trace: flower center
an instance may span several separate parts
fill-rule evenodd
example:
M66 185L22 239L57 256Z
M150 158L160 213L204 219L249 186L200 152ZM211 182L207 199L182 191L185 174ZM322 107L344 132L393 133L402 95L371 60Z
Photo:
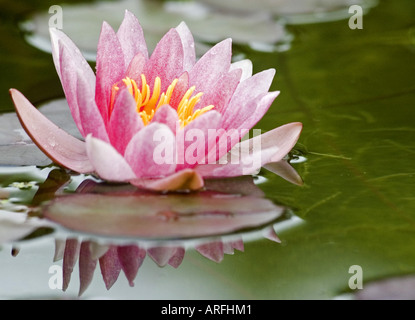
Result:
M153 92L151 91L144 74L141 74L141 90L137 85L136 81L128 77L121 80L136 102L136 112L140 115L144 125L148 125L151 121L158 109L162 106L170 103L178 79L174 79L165 92L161 93L161 79L157 76L154 83ZM215 106L211 105L195 110L195 107L199 102L203 94L202 92L192 95L197 87L191 86L182 97L176 109L181 128L182 128L201 115L214 108ZM120 88L119 88L118 84L114 84L111 89L110 112L111 114L114 104L116 95Z

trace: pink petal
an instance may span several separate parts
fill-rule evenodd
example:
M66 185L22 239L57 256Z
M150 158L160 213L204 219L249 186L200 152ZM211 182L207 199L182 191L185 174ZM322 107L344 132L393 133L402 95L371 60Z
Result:
M149 248L147 251L148 254L158 266L162 267L166 266L177 253L178 249L181 249L176 247L165 246L163 247L157 247Z
M224 128L238 128L247 119L253 116L260 97L265 93L267 93L269 89L275 74L275 69L270 69L262 72L258 73L251 77L240 83L227 107L223 112L224 118ZM263 114L259 117L262 118Z
M119 246L117 250L120 263L125 274L129 282L130 286L134 286L134 279L135 279L139 269L144 261L146 254L145 250L135 245L126 245L124 246Z
M18 91L14 89L10 89L10 93L14 103L18 117L23 127L36 145L50 158L55 162L63 166L80 173L88 173L93 171L93 167L88 158L86 150L85 142L79 140L70 135L58 127L50 121L40 112Z
M126 75L125 76L135 80L138 83L136 84L141 83L141 75L143 72L147 59L140 53L138 53L131 61L126 71Z
M76 263L78 259L80 250L80 244L77 239L67 239L66 242L65 249L62 266L63 278L63 283L62 288L64 292L68 288L73 270Z
M111 87L122 79L126 70L123 51L117 36L114 31L108 23L104 22L102 27L97 49L96 68L96 103L100 111L105 124L108 122L108 108L110 101Z
M203 179L196 171L189 169L185 169L164 178L158 179L138 179L130 181L130 183L140 188L145 189L157 191L176 191L180 190L189 191L194 191L199 190L203 187L204 183Z
M157 111L152 119L152 122L157 122L162 123L168 126L173 133L177 132L176 131L176 127L178 124L178 116L176 110L174 109L169 105L162 105Z
M103 179L111 181L127 181L136 177L130 166L119 152L110 144L89 135L86 138L86 147L87 153L95 172Z
M60 65L60 77L62 85L69 108L72 116L82 136L86 137L83 127L78 104L77 95L77 83L78 73L69 54L65 51L63 46L60 46L60 60L61 58Z
M260 136L261 140L262 148L271 148L277 144L279 147L279 151L272 157L271 162L276 162L281 161L283 157L287 155L295 145L298 140L301 133L303 127L302 123L298 122L294 122L292 123L286 124L279 127L270 131L266 132Z
M266 163L279 161L293 148L298 139L302 129L302 123L291 123L279 127L263 134L237 144L225 157L228 159L220 159L218 164L200 165L194 169L205 177L228 177L252 174L258 170ZM234 155L237 161L232 161Z
M124 60L125 66L128 66L132 60L139 52L143 57L148 58L148 52L142 28L139 22L135 16L130 12L126 9L124 18L117 32L117 36L121 45L124 56Z
M213 261L218 263L222 261L224 257L224 250L222 241L218 240L218 241L211 242L204 244L199 245L195 247L196 250L205 257Z
M145 67L145 74L149 85L152 91L154 84L154 82L157 76L161 78L161 92L165 92L174 79L179 77L184 72L183 65L183 48L180 36L176 29L170 29L159 42L153 52Z
M95 102L94 92L91 89L86 82L86 80L83 75L78 73L77 78L77 90L76 92L80 118L85 136L92 134L96 138L100 139L109 143L109 139L103 119Z
M97 261L92 258L90 247L91 242L87 241L82 242L80 249L79 264L80 289L78 295L81 296L89 286L93 278L93 275L96 267Z
M183 61L183 69L187 71L188 71L192 68L196 61L195 45L194 40L194 39L191 32L185 22L181 22L177 28L176 26L176 30L179 34L182 42L183 48L183 52L184 56Z
M216 107L213 109L221 113L227 108L227 107L238 86L242 73L242 69L236 69L229 72L224 73L216 79L215 85L208 88L204 91L199 103L196 105L195 109L203 108L208 105L213 105Z
M263 231L263 235L265 238L278 243L281 243L281 241L275 231L273 227L272 226Z
M170 258L168 262L168 264L175 268L178 268L182 262L184 258L185 253L185 249L181 247L177 247L175 252L174 253Z
M235 240L231 242L232 247L237 250L243 252L244 252L244 244L242 239L237 239L239 240Z
M232 43L231 39L226 39L214 46L198 60L194 66L189 72L189 82L191 86L195 85L198 92L205 92L217 87L217 80L222 77L223 74L229 72L232 53Z
M85 77L87 85L91 87L91 91L94 95L95 79L95 75L90 66L82 55L80 51L72 41L61 31L51 27L50 32L51 39L53 60L60 79L73 117L82 135L84 135L82 127L80 123L79 112L76 97L76 85L77 73L81 73Z
M111 288L118 278L119 274L121 270L121 264L119 260L118 255L117 246L111 245L107 252L100 259L99 257L99 262L102 276L107 289L108 290Z
M241 124L239 124L238 128L241 132L243 136L244 135L261 120L268 110L277 96L280 94L279 90L274 92L270 92L265 94L257 100L259 100L248 118Z
M144 127L143 123L136 111L136 104L134 99L127 89L122 89L118 95L117 95L111 115L108 127L108 132L111 143L121 155L123 155L128 144L133 136Z
M86 78L88 83L91 83L91 85L95 85L95 75L93 71L88 63L82 55L80 51L77 47L68 36L58 29L54 28L50 28L49 31L50 31L52 50L52 55L56 70L61 79L61 59L60 55L62 49L66 52L69 58L77 69L80 69Z
M132 138L125 151L125 158L138 178L147 177L163 177L172 174L176 168L175 159L175 148L174 150L175 136L168 126L155 122L145 127L141 130Z
M236 249L242 252L244 251L244 246L243 241L241 238L236 240L225 242L223 242L223 249L225 254L234 254L234 249Z
M207 155L216 142L216 135L211 133L217 132L221 125L222 119L221 114L213 110L198 117L176 133L177 166L176 171L186 168L191 168L201 163L205 163Z

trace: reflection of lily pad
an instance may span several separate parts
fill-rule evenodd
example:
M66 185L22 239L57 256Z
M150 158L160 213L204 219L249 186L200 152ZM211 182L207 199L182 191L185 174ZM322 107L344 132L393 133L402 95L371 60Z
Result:
M275 206L270 200L262 198L204 194L171 194L167 195L151 194L124 195L120 194L78 194L69 196L58 197L45 207L44 213L46 217L68 228L79 231L108 236L150 238L184 238L225 234L248 228L258 227L270 223L282 215L284 208Z
M166 32L171 28L177 26L181 21L185 21L192 31L196 41L200 42L195 46L201 55L205 50L201 42L216 42L231 37L234 42L242 44L255 44L259 43L271 45L281 42L286 42L288 38L283 26L273 20L267 15L253 13L235 14L214 11L200 3L144 0L124 0L109 2L95 2L91 4L71 5L62 5L63 21L63 31L71 37L87 58L91 60L95 59L95 54L102 21L104 20L117 29L121 22L126 8L137 16L143 28L148 47L152 49ZM43 11L36 14L28 21L22 24L23 29L31 34L26 39L34 46L45 51L50 51L49 25L50 13Z

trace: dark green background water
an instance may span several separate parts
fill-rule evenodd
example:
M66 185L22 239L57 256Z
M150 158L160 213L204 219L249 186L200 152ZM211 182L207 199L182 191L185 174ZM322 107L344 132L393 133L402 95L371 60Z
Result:
M294 213L305 221L301 226L277 233L282 241L281 246L264 239L246 243L244 253L238 253L217 264L190 252L180 268L176 270L157 269L141 276L146 278L140 292L150 283L162 293L153 293L153 297L192 298L192 293L178 287L176 291L162 291L180 282L185 287L199 287L196 298L236 298L282 299L305 298L328 299L350 291L348 285L350 265L361 265L365 284L382 278L415 273L415 66L415 3L410 0L383 0L365 16L363 30L350 30L346 20L293 26L287 28L295 36L290 49L285 52L261 53L239 47L253 62L255 72L272 67L278 71L272 89L282 91L269 112L257 127L265 131L288 122L301 121L305 126L296 149L308 160L294 165L306 183L301 187L292 185L266 171L260 173L268 180L260 185L269 198L292 208ZM63 95L50 55L39 51L25 43L16 23L33 10L46 9L52 4L46 1L0 1L0 111L12 111L12 104L8 94L9 87L19 88L34 104ZM101 293L117 298L117 290L106 292ZM130 298L137 297L132 288Z

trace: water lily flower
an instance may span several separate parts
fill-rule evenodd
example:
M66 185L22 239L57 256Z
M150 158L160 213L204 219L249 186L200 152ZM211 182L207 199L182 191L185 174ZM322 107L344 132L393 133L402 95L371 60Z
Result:
M255 173L264 164L281 160L294 146L301 132L302 124L297 122L284 125L248 140L240 141L263 116L280 92L268 92L275 73L274 68L252 75L252 65L249 59L231 63L232 51L231 39L227 39L215 45L197 61L192 34L184 22L168 31L149 55L142 29L136 17L126 10L124 20L116 33L108 23L103 23L97 50L96 75L75 44L61 30L51 28L51 34L53 59L73 118L84 140L80 140L68 134L45 117L16 88L10 91L21 124L38 147L55 162L78 173L94 173L104 180L131 183L135 186L158 190L194 190L202 187L206 178L230 177ZM235 155L239 155L239 161L228 160Z

